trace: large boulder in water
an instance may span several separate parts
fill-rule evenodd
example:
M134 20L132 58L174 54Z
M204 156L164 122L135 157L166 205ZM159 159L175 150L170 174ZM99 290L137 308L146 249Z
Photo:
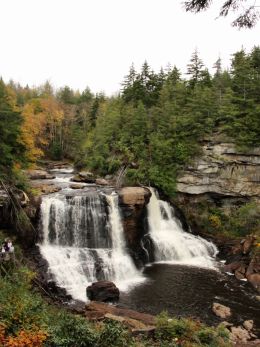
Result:
M85 183L94 184L96 182L96 178L93 173L85 171L81 171L70 180L74 182Z
M213 303L212 308L213 312L219 317L223 319L226 319L230 317L231 316L231 312L230 308L221 304L217 303Z
M87 297L92 301L113 302L115 302L119 300L119 296L120 294L119 290L113 282L107 281L100 281L92 283L92 285L88 286L86 291L87 293Z

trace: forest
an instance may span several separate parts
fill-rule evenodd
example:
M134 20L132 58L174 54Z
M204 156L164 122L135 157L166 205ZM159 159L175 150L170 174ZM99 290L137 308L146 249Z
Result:
M176 178L184 166L200 153L202 140L217 131L233 139L238 149L246 150L251 147L260 145L260 47L254 47L249 53L242 49L232 55L230 68L226 69L222 68L221 59L217 59L212 73L205 67L197 49L193 52L185 74L181 74L177 67L169 65L155 73L146 61L138 72L132 64L118 95L107 96L103 93L93 93L88 87L83 91L74 90L67 86L55 90L49 82L37 87L22 86L14 81L0 81L0 171L1 179L23 186L22 169L34 166L42 160L70 160L79 168L85 168L100 175L115 174L121 170L125 173L125 179L128 184L150 184L160 189L170 196L175 193Z

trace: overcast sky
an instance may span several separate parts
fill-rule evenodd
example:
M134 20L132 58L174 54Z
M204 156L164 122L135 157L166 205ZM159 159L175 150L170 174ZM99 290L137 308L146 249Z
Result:
M93 92L104 91L108 94L114 93L120 89L120 84L127 73L132 61L138 70L146 59L151 67L156 71L170 63L185 72L192 53L196 46L205 65L210 69L220 54L225 68L230 64L231 54L239 50L242 46L249 52L254 45L260 45L260 23L252 30L240 30L230 27L232 17L216 19L218 13L216 7L210 10L197 15L185 12L181 0L0 0L0 12L1 16L0 25L1 38L0 47L0 73L7 82L10 78L22 84L38 85L49 79L55 87L67 85L73 88L82 90L88 85ZM221 4L223 1L214 1Z

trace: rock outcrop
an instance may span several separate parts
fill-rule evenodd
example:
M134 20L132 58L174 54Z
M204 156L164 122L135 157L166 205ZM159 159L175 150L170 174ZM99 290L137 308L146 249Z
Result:
M254 235L249 235L240 242L238 242L231 247L231 248L227 253L227 262L223 270L230 273L234 273L235 277L239 280L243 280L244 279L248 281L256 290L260 292L260 255L256 252L254 255L253 251L256 238Z
M93 173L85 171L81 171L70 180L74 182L85 183L94 184L96 182L96 178Z
M213 303L212 307L212 311L219 317L223 319L226 319L230 317L231 316L231 312L230 308L224 305L217 303Z
M225 196L260 197L260 148L256 148L250 151L242 153L238 152L233 143L223 143L215 139L204 142L202 155L194 161L193 165L186 168L182 175L178 178L177 187L178 192L195 195L209 193L213 193Z
M146 259L146 255L141 245L141 241L147 230L147 215L146 206L149 202L151 194L150 190L146 188L140 187L124 187L118 191L119 197L119 203L122 213L125 236L127 246L131 251L137 266L141 266L145 263Z
M91 301L114 302L116 302L119 300L119 296L120 294L119 290L113 282L107 281L100 281L92 283L90 286L88 286L86 290L87 296Z
M107 318L117 320L121 317L121 322L127 325L132 329L154 329L156 322L155 317L149 314L141 313L130 309L122 308L117 307L103 303L92 301L91 303L86 305L86 309L85 314L88 319L93 320L99 320Z
M29 178L29 179L33 180L46 179L51 179L55 178L55 176L51 174L44 170L36 169L38 170L27 170L27 172L26 172Z

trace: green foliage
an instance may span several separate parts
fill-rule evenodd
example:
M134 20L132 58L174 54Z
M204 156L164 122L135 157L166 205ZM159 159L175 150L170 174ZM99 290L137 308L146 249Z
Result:
M43 155L56 160L67 158L74 160L78 167L90 169L101 175L124 173L125 183L133 184L152 185L163 190L166 194L173 196L176 189L177 176L200 152L202 140L205 136L209 137L217 130L232 138L239 149L246 150L260 144L260 48L255 46L249 54L242 49L233 55L230 71L222 69L221 60L217 60L214 66L216 72L212 76L202 62L196 49L187 67L187 79L183 78L177 67L162 69L156 74L145 61L139 72L132 66L122 85L121 95L108 98L102 93L93 95L88 87L82 93L65 86L56 92L48 82L37 88L22 87L11 81L7 87L1 80L0 87L0 132L2 140L0 146L0 173L9 171L17 162L21 164L25 161L23 154L24 149L22 143L29 148L30 162ZM23 121L23 141L19 138L21 121Z
M170 318L166 312L162 312L157 318L155 339L160 341L160 346L191 346L226 347L230 347L231 345L229 341L229 334L227 330L221 325L216 328L208 327L198 321L194 321L190 319L182 318L178 319L174 318Z
M133 341L128 331L123 325L118 322L110 320L107 320L103 326L103 327L100 334L97 345L99 347L122 347L133 346Z
M53 319L52 315L48 325L48 338L46 343L46 347L92 347L96 345L97 339L97 333L91 325L87 321L84 317L82 317L65 312L61 311L55 315L55 320L51 320Z
M0 139L1 137L0 146L0 177L6 176L10 178L10 174L15 163L22 163L24 159L24 147L19 142L20 129L22 121L21 114L15 108L15 98L5 85L2 79L0 79Z

